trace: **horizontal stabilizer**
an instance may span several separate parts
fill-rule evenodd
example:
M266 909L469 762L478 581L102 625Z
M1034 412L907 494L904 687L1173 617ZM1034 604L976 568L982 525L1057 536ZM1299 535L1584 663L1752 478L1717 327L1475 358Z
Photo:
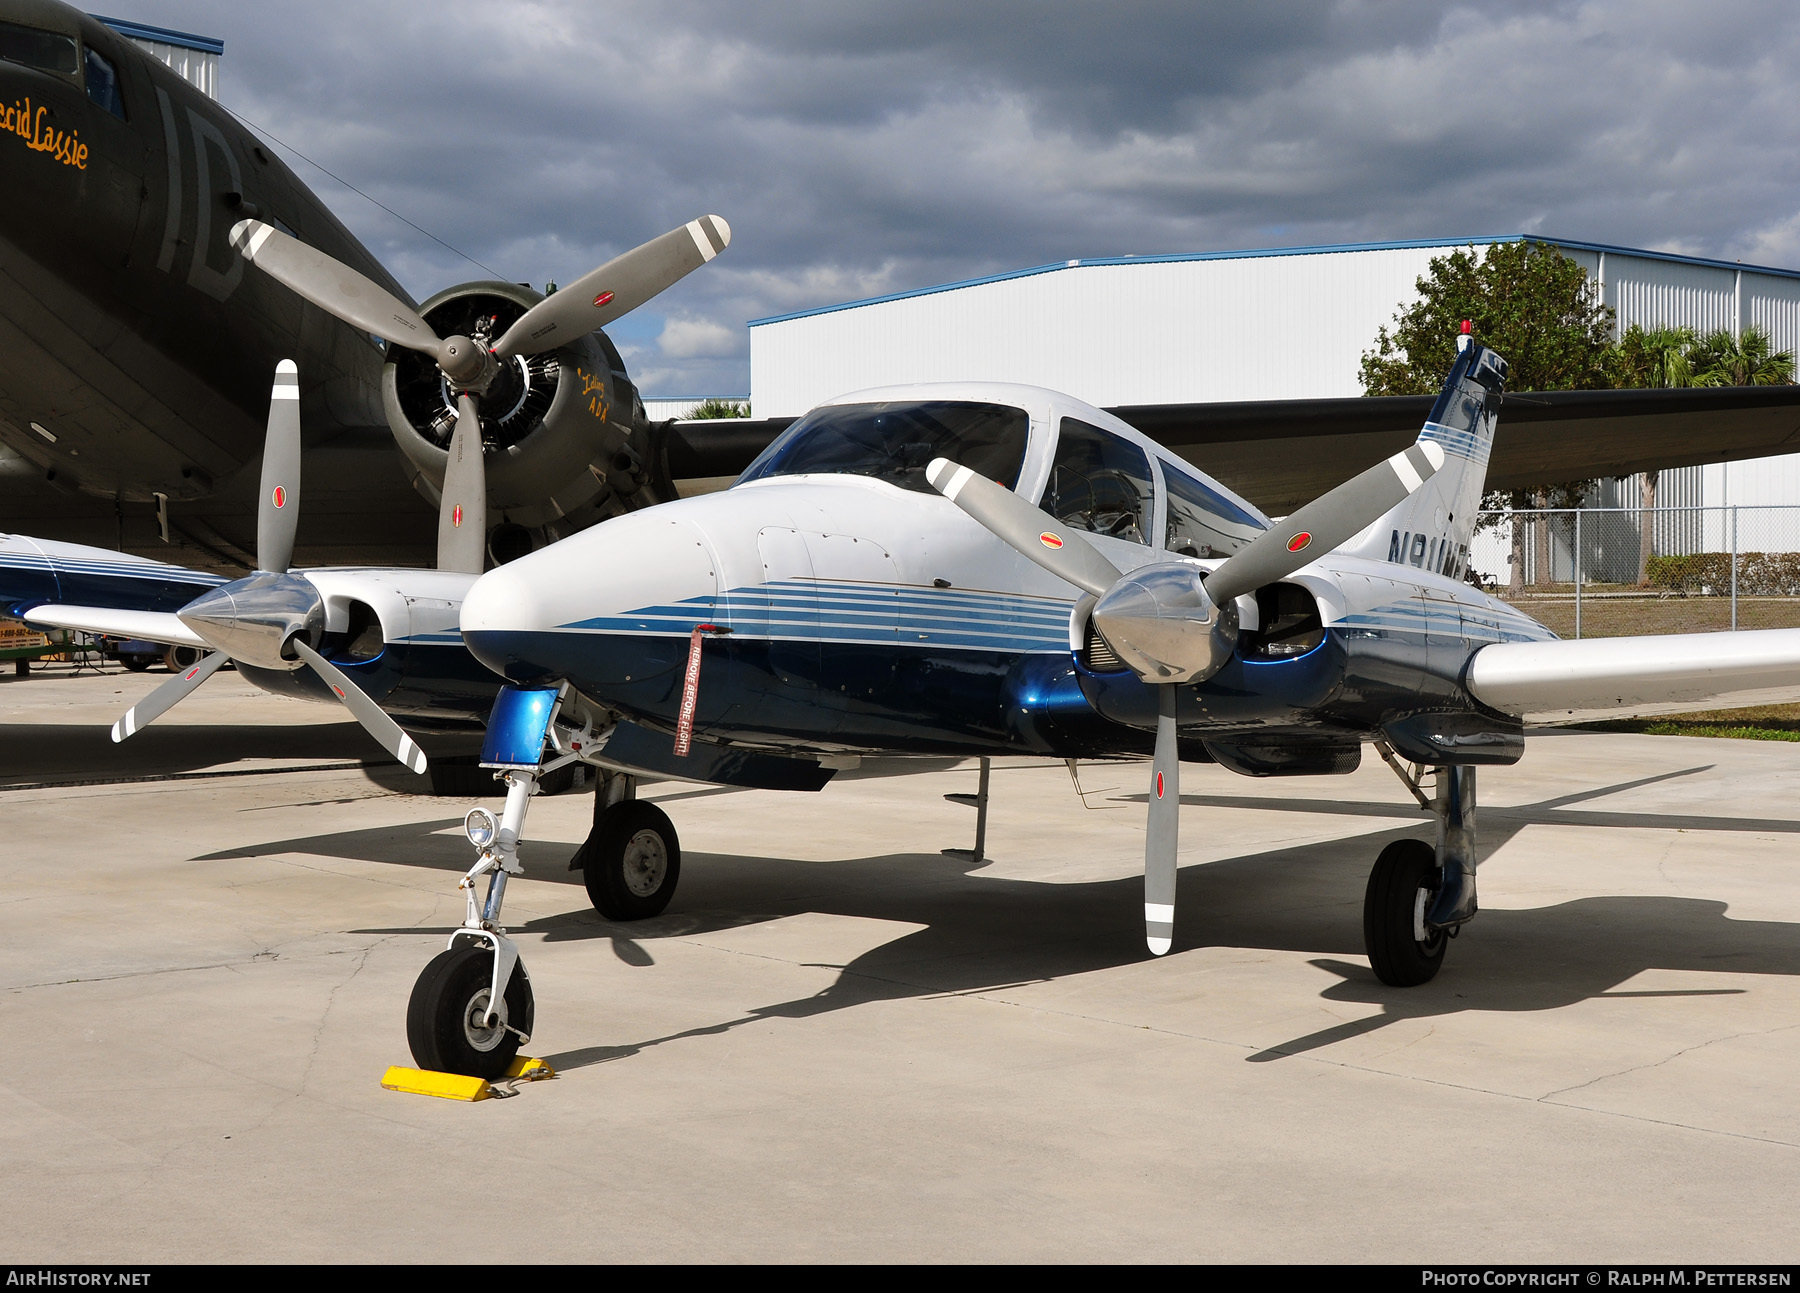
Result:
M166 644L208 648L208 644L186 627L174 613L63 605L43 605L27 611L22 618L33 624L105 635L125 639L139 639Z
M1467 670L1466 685L1473 696L1494 709L1536 722L1563 722L1719 708L1732 708L1800 701L1800 629L1495 644L1476 652Z

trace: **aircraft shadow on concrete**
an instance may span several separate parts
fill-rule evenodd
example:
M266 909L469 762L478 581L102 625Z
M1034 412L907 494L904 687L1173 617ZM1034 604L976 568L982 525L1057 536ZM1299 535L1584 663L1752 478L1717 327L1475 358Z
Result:
M1379 1013L1267 1048L1248 1058L1264 1062L1321 1048L1401 1021L1479 1011L1542 1011L1614 994L1619 985L1650 969L1800 975L1800 924L1731 919L1723 901L1650 895L1592 897L1526 910L1487 909L1452 946L1444 971L1430 985L1398 990L1379 983L1363 959L1361 911L1368 870L1379 851L1394 839L1429 837L1430 821L1186 866L1179 873L1175 953L1213 946L1313 953L1312 964L1337 976L1324 999L1382 1006ZM1141 923L1142 881L1137 876L1074 885L985 876L965 858L915 852L825 862L687 853L675 909L651 920L622 925L604 920L587 905L513 927L551 942L606 939L627 965L652 966L655 943L803 914L840 915L923 926L852 959L818 994L754 1009L738 1019L626 1046L593 1047L546 1058L559 1069L623 1058L649 1047L769 1019L802 1019L882 1000L983 992L1110 969L1146 959ZM1627 826L1717 832L1800 833L1800 820L1583 810L1580 803L1704 771L1694 768L1556 796L1536 803L1482 810L1481 855L1489 858L1527 825ZM449 819L275 841L205 856L219 860L295 852L462 872L470 862L470 849ZM1183 803L1340 815L1392 815L1395 805L1184 794ZM579 885L580 876L563 869L572 846L538 843L525 854L532 878ZM353 930L357 933L448 934L445 929ZM1647 994L1711 996L1731 988ZM1500 879L1484 867L1489 887Z
M399 766L354 721L287 725L165 723L145 728L123 744L110 740L109 721L90 725L0 723L0 782L21 781L38 784L179 775L243 761L322 760L369 763L368 778L389 789L420 793L424 782ZM428 755L466 752L479 748L479 735L429 733L419 738ZM119 697L118 714L129 708L130 697Z

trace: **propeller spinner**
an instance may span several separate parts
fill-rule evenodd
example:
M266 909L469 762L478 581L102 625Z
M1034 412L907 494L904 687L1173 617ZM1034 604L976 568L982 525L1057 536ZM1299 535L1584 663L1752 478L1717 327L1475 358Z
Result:
M1445 462L1438 444L1422 440L1309 503L1263 533L1209 573L1197 563L1182 559L1160 560L1124 573L1084 538L1009 489L947 459L935 459L926 470L931 485L998 538L1035 563L1097 599L1091 615L1099 635L1142 680L1158 687L1158 714L1147 815L1145 866L1145 922L1148 950L1160 957L1172 946L1178 848L1179 756L1176 714L1179 684L1208 679L1229 661L1238 641L1237 597L1288 576L1351 538L1422 486Z
M298 519L301 447L297 366L286 359L277 366L266 437L258 520L258 571L199 596L176 612L183 623L213 649L211 653L134 705L112 728L112 741L121 742L172 709L230 659L261 668L288 670L310 667L382 747L417 774L427 771L427 759L412 738L342 671L318 653L308 641L324 633L326 608L313 583L288 571Z

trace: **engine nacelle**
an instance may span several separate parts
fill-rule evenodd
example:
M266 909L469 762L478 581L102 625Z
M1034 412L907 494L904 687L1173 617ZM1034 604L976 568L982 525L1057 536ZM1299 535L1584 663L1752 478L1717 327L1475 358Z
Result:
M611 340L598 330L552 352L508 359L480 402L490 522L558 532L582 527L617 509L615 502L656 486L644 441L645 421L640 399ZM434 361L423 353L391 346L382 381L384 411L415 486L435 505L439 499L457 414L456 400ZM462 284L431 297L419 310L439 336L465 335L485 345L497 338L543 295L519 284L494 281Z

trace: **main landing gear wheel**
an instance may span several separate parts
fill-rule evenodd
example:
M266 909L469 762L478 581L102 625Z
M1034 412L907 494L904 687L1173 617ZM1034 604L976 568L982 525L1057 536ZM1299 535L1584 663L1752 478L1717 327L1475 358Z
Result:
M416 982L407 1011L407 1036L413 1056L420 1068L489 1079L501 1076L516 1055L521 1044L520 1032L528 1036L533 1027L534 999L522 961L516 965L506 988L496 1024L486 1024L494 966L491 948L461 942L430 961Z
M1423 841L1409 839L1392 842L1380 854L1371 873L1365 895L1363 924L1366 950L1377 978L1393 987L1417 986L1431 980L1440 968L1448 939L1443 929L1432 929L1424 942L1415 939L1415 924L1422 892L1425 907L1429 907L1438 872L1434 848Z
M587 891L595 908L608 920L631 921L657 916L666 908L675 891L680 873L680 851L676 831L667 815L651 802L627 800L608 806L597 818L580 856Z

